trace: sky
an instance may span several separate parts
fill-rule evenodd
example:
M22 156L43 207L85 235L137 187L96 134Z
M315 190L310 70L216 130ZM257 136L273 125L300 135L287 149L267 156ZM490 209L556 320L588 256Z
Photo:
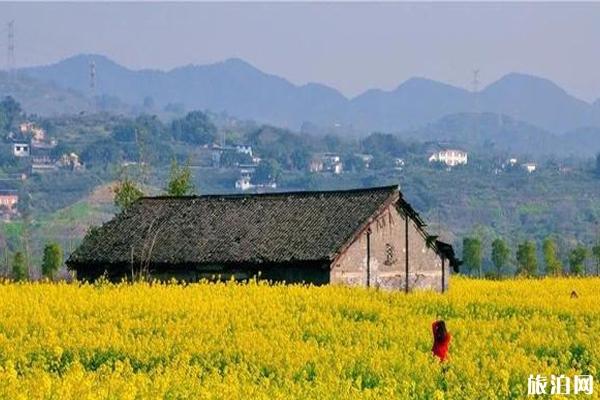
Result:
M600 3L266 3L10 3L0 3L0 49L7 46L7 22L15 19L15 57L18 66L49 64L79 53L102 54L127 67L134 69L149 68L167 70L181 65L214 63L233 57L239 57L266 72L283 77L296 84L318 82L334 87L350 98L372 88L390 90L411 77L424 77L472 89L473 70L478 69L482 87L511 72L529 73L550 79L573 95L587 101L600 98ZM5 66L5 50L0 53L0 65Z

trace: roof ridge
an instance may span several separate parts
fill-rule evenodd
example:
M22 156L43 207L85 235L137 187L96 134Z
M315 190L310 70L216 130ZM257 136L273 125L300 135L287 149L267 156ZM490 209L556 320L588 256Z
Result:
M388 186L383 186L364 188L357 188L337 190L303 191L302 190L279 192L251 193L214 194L204 195L174 196L163 195L155 196L144 196L139 198L139 200L183 200L206 199L217 199L221 198L226 199L254 198L259 197L284 197L292 195L297 196L322 195L343 194L384 191L399 191L399 185L386 185Z

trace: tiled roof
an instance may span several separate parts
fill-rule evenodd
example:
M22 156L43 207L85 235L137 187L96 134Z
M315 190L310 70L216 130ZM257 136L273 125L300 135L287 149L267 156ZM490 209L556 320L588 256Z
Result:
M339 249L378 211L401 197L396 186L340 191L274 193L253 195L217 195L186 197L150 197L140 199L129 209L86 236L81 245L71 256L67 263L69 267L78 269L88 264L102 265L140 263L180 265L238 263L284 263L298 261L310 261L331 260ZM404 201L400 201L398 206L411 208ZM410 209L413 218L418 216Z

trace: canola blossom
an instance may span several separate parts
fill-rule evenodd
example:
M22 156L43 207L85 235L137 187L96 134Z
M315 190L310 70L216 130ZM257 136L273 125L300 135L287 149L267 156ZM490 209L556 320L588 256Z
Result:
M185 285L138 283L134 284L0 283L0 399L401 399L489 399L526 398L529 375L593 375L595 384L600 381L600 350L597 344L600 331L600 278L549 278L537 280L487 281L454 277L448 294L425 292L407 294L337 286L318 287L227 283L204 283ZM442 364L431 353L432 339L431 324L436 319L444 319L452 336L448 360ZM599 398L600 386L584 398ZM569 296L574 289L579 297Z

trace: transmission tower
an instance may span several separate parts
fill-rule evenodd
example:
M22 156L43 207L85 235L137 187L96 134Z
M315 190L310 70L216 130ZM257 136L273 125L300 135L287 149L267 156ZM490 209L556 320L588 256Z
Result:
M14 19L7 23L7 33L8 31L7 40L7 70L11 78L14 74L16 63L15 59L14 26Z
M95 97L96 85L96 66L95 61L90 61L89 66L89 74L90 82L89 80L90 91L90 95L93 99Z
M96 66L95 61L91 60L89 64L89 86L92 109L93 112L96 112L96 77Z
M474 93L478 93L479 89L479 82L480 84L479 78L479 74L480 70L478 69L474 69L473 72L473 79L471 83L472 83L472 89Z

